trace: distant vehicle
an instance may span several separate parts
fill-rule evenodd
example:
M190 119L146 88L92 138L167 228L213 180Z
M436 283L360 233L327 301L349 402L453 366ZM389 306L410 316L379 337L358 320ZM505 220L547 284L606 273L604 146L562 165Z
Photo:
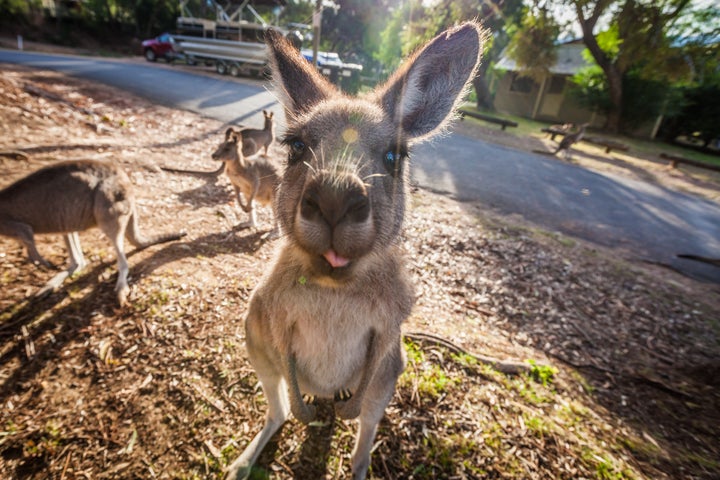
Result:
M143 41L142 44L142 52L145 58L149 61L154 62L159 58L163 58L167 61L170 62L179 57L179 53L176 49L176 43L172 36L168 33L163 33L157 37Z
M262 40L265 26L244 24L243 37L257 39L256 41L243 41L164 33L155 38L142 41L142 52L147 61L154 62L161 57L169 63L175 60L183 60L190 65L201 63L214 67L217 73L230 75L259 76L266 74L267 59L267 49ZM343 62L336 52L318 52L318 70L332 82L353 93L359 88L359 76L363 65ZM311 63L313 54L311 49L303 49L299 53ZM292 30L286 34L291 41L296 39ZM188 21L186 17L183 24L186 30Z
M329 76L334 83L337 83L339 76L344 77L351 77L355 72L359 72L363 69L362 65L350 63L344 63L336 52L318 52L318 56L317 60L319 69L323 75ZM311 49L302 49L301 54L307 61L312 62L313 58L313 53Z

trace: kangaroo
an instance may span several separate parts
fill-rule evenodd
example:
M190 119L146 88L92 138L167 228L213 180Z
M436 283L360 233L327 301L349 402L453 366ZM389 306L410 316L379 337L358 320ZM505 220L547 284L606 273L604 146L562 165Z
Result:
M246 128L242 129L243 144L243 148L242 152L244 156L249 157L256 154L262 146L264 151L263 156L267 156L269 148L273 142L275 137L274 126L273 113L263 110L264 120L264 129L254 129Z
M477 23L468 22L439 35L417 52L382 86L362 98L348 97L338 91L278 33L270 30L266 36L273 81L289 119L283 142L288 148L287 164L276 195L276 212L283 234L273 261L251 296L245 321L247 351L269 405L264 427L228 469L228 479L246 478L265 445L291 414L303 423L310 423L316 415L316 406L303 400L303 395L333 401L336 414L343 419L359 418L359 428L352 455L352 478L365 479L376 429L395 390L396 381L406 365L400 327L414 305L414 289L405 267L400 237L405 214L409 185L409 150L412 145L429 138L445 127L477 70L484 34Z
M273 112L268 112L263 109L264 119L264 129L259 129L241 128L243 140L242 153L244 157L249 157L254 155L259 152L260 148L264 147L264 156L267 156L268 147L274 142L274 127ZM215 170L211 171L205 171L178 169L167 167L159 167L164 171L179 174L185 174L203 178L216 178L225 171L225 163Z
M159 243L175 240L183 237L186 233L175 233L146 237L140 234L132 185L128 176L119 166L108 162L91 160L79 160L58 163L41 169L21 179L0 191L0 234L19 240L26 248L30 261L48 267L53 267L37 250L34 240L34 233L63 233L69 253L69 268L53 277L36 295L41 296L59 287L67 277L83 269L87 264L81 249L78 232L97 226L105 233L112 243L117 254L118 278L115 289L120 305L125 305L129 291L127 279L129 269L123 246L124 236L139 249Z
M266 158L259 158L248 161L242 153L244 144L243 137L245 131L231 128L227 129L224 142L220 144L212 155L213 159L224 163L226 172L235 190L238 203L242 210L249 214L249 220L246 225L252 228L257 226L256 212L254 208L255 199L262 205L269 205L273 203L275 196L275 191L280 179L278 168ZM279 232L276 218L271 236L277 236ZM241 193L246 197L247 205L242 202Z
M555 155L562 150L564 150L566 159L570 154L570 147L574 144L580 141L583 137L586 129L589 124L585 123L580 125L578 130L573 133L565 135L558 145L555 151L550 154Z

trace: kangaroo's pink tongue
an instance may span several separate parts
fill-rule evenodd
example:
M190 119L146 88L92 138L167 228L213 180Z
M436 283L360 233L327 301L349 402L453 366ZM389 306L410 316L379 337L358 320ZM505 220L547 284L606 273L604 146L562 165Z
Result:
M323 254L324 257L330 265L334 268L344 267L349 263L349 259L337 255L337 254L332 248Z

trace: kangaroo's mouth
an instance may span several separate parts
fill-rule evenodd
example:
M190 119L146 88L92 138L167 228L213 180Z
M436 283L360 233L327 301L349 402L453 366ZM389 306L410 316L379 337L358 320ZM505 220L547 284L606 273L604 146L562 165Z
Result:
M327 262L333 269L338 268L346 267L350 263L350 259L338 255L336 251L332 249L329 249L322 255Z

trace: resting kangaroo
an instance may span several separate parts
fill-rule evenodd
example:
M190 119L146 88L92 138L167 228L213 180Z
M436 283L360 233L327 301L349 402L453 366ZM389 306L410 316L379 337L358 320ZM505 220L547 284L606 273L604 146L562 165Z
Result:
M279 33L272 31L266 35L273 78L289 119L284 141L290 152L277 194L276 211L284 235L273 262L253 292L245 320L247 351L269 405L264 427L229 468L229 479L245 478L267 442L291 414L306 424L314 419L317 407L303 400L303 395L334 400L336 414L345 419L359 418L359 427L352 455L352 474L355 479L366 478L375 432L405 364L400 328L414 304L414 291L404 265L400 238L406 206L409 177L408 148L446 126L478 65L483 35L477 23L466 23L437 36L413 56L386 84L363 98L346 97L320 75Z
M136 248L145 248L151 245L181 238L185 233L173 233L143 238L139 231L134 196L130 179L121 168L111 163L91 160L63 162L40 169L0 191L0 235L16 238L26 247L30 260L48 267L53 266L40 255L35 246L34 233L63 233L70 257L68 270L57 274L37 295L44 294L60 286L65 279L87 265L80 246L78 232L97 226L107 235L116 250L118 267L118 278L115 289L121 305L125 304L129 290L127 281L128 263L124 253L123 238L127 238Z
M255 228L257 223L254 205L255 200L264 205L270 205L274 202L276 188L279 182L278 168L267 159L261 158L250 160L246 159L242 153L243 138L244 132L230 128L226 132L225 139L212 155L212 159L224 162L225 166L225 171L231 181L236 193L238 204L250 217L248 224L251 228ZM278 231L277 221L275 218L273 235L277 235ZM247 200L247 204L242 203L241 192Z

